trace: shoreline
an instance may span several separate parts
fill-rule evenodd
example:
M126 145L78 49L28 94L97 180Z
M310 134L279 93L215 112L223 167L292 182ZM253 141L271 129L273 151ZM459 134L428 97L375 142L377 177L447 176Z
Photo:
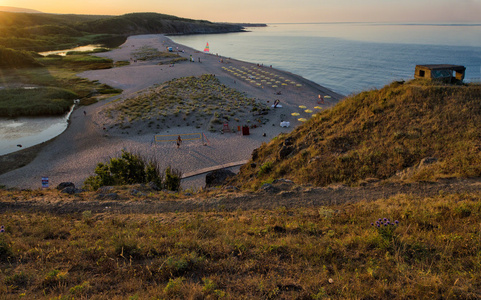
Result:
M302 86L290 86L282 89L282 95L276 95L276 89L266 86L259 87L227 72L224 68L254 68L256 64L204 53L174 42L164 35L142 35L129 37L121 47L108 52L94 54L111 58L115 61L128 60L132 50L145 45L163 49L167 46L178 47L186 52L178 54L184 57L194 56L197 61L180 63L171 68L165 65L159 65L154 61L137 62L127 66L104 70L89 71L78 74L78 76L108 84L116 88L121 88L125 91L120 95L73 112L67 129L40 149L35 159L23 167L0 175L0 184L8 187L39 188L41 184L41 177L48 176L53 187L64 181L72 181L79 187L87 177L93 174L96 164L118 155L122 149L139 152L148 156L162 157L161 168L172 166L180 169L185 174L211 167L249 159L253 150L283 132L290 132L300 123L289 114L299 111L298 105L317 106L317 94L328 95L332 98L322 106L327 108L339 101L343 96L295 74L267 67L262 69L281 75ZM185 126L179 126L158 132L143 125L141 134L132 130L128 134L122 133L120 129L105 129L106 121L102 114L102 109L115 99L126 99L147 88L177 78L202 75L213 73L220 82L264 103L273 103L275 98L280 98L283 105L282 109L272 109L267 116L269 120L268 124L251 130L251 134L247 136L238 135L233 133L208 133L210 143L207 147L191 142L184 145L179 149L167 144L150 147L150 141L153 134L172 134L191 133L195 131L207 131ZM290 129L279 127L280 120L287 117L291 123ZM193 188L200 188L199 183L195 183ZM87 116L83 115L82 110L86 110ZM183 186L184 190L193 186ZM221 64L220 59L226 60Z

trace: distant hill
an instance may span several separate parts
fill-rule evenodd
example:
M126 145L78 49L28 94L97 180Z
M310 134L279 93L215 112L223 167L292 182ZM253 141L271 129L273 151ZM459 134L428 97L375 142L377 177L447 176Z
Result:
M73 46L94 43L103 43L110 39L123 37L125 41L126 36L141 34L185 34L238 32L243 30L242 26L234 24L216 23L198 20L186 19L168 15L155 13L135 13L118 16L76 15L43 14L0 12L0 45L18 50L39 51L62 49L67 49Z
M382 180L391 178L420 181L451 177L474 177L481 176L481 107L481 85L445 85L415 80L407 83L394 83L379 90L367 91L347 98L331 109L325 111L294 130L290 134L282 135L254 151L250 162L243 166L232 184L254 189L280 178L290 179L300 184L312 184L318 186L326 186L334 183L357 184L373 179Z
M0 6L0 11L12 12L21 13L42 13L42 12L35 10L23 8L12 7L8 6Z

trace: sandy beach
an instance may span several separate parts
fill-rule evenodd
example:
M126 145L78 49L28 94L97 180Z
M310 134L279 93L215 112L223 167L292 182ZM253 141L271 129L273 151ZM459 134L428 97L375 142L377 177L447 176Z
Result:
M171 41L168 37L161 35L131 36L119 49L95 55L111 58L115 61L131 61L133 50L146 45L164 51L168 46L180 50L179 54L186 58L194 57L194 62L187 61L176 63L174 67L167 65L159 65L156 60L140 61L132 61L130 65L116 68L83 72L77 76L98 81L123 90L121 95L97 103L93 105L77 109L72 113L68 129L60 135L40 149L37 156L30 164L0 176L0 184L8 187L31 188L41 188L41 177L48 177L50 186L54 187L61 182L70 181L80 186L87 177L93 174L96 164L117 156L124 150L139 153L148 157L156 156L162 168L170 166L181 170L184 175L203 174L183 180L182 188L201 188L204 184L204 171L222 166L240 164L249 159L253 150L283 132L289 132L302 123L297 120L301 117L309 117L305 110L320 106L325 109L338 102L343 96L294 74L275 69L275 67L264 66L197 51ZM265 117L269 120L264 124L250 129L250 135L242 135L235 132L222 133L209 131L207 127L198 128L175 122L168 128L156 129L140 122L128 129L111 126L112 120L106 119L105 110L113 101L120 102L131 97L148 88L178 78L190 76L199 76L205 74L212 74L224 85L242 92L247 96L270 106L277 98L283 108L272 108ZM174 142L164 142L152 144L153 135L175 135L192 133L204 134L207 140L184 141L179 149ZM261 72L289 83L284 85L255 82L248 80L252 72ZM281 120L290 122L290 128L280 127ZM242 77L234 70L245 70L247 76ZM319 103L319 95L328 96L323 103ZM237 126L231 125L236 132ZM291 113L300 113L292 117Z

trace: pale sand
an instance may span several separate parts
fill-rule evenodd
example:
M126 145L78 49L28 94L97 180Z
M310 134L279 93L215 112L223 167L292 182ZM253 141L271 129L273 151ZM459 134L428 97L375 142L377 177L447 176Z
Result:
M302 123L296 119L309 116L298 106L305 105L308 109L318 106L318 94L327 95L333 97L320 106L327 108L339 101L342 96L294 74L264 66L262 69L294 81L302 86L288 85L277 88L261 87L246 81L226 71L221 67L251 68L254 64L222 57L224 63L220 62L221 57L211 54L200 53L181 45L174 44L169 38L162 35L131 36L119 49L95 55L111 58L115 61L130 60L132 51L143 45L148 45L163 50L168 46L185 50L181 55L188 58L192 54L196 62L183 62L171 67L167 65L157 65L158 61L133 62L128 66L104 70L88 71L78 76L105 83L124 90L122 95L74 111L67 130L40 150L36 159L26 166L0 176L0 185L24 188L40 188L42 176L49 177L50 186L54 187L61 182L70 181L80 186L87 177L93 174L97 162L106 162L109 158L118 156L122 149L148 156L156 155L163 169L169 165L180 170L185 174L190 174L213 167L248 160L253 150L283 132L289 132ZM261 127L250 129L250 135L243 136L235 133L212 133L206 130L187 126L178 127L181 123L175 124L170 129L159 132L145 124L140 135L137 128L131 129L127 135L118 129L103 130L107 121L99 111L112 100L119 98L124 99L148 87L174 79L189 76L198 76L204 74L215 74L221 83L243 92L248 96L270 104L279 99L283 107L271 110L268 115L269 122ZM163 135L204 132L210 142L205 146L198 140L184 142L178 150L174 142L150 145L154 134ZM204 175L183 182L183 188L201 188L204 184ZM280 127L280 121L289 121L292 125L288 128ZM299 118L290 115L294 112L300 112ZM281 91L282 95L277 95L276 91ZM197 63L200 56L201 63Z

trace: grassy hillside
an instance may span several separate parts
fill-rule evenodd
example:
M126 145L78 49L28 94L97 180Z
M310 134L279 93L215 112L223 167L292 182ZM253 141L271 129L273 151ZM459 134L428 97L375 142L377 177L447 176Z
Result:
M0 220L4 232L0 233L0 292L5 299L91 299L400 299L478 299L481 295L481 236L479 232L479 220L481 216L480 193L446 194L430 198L402 196L370 202L363 201L345 205L226 211L219 209L208 212L134 213L135 207L121 211L122 203L154 204L166 202L177 206L186 196L154 192L144 195L138 195L138 187L123 187L108 191L121 194L119 202L108 200L102 205L103 211L96 213L83 208L90 201L99 201L99 194L90 193L68 196L52 191L0 191L3 213ZM69 214L61 213L65 203L78 202L76 213ZM32 212L31 207L38 211L43 208L41 202L54 204L51 212ZM24 211L9 211L14 203L23 203ZM395 224L377 227L376 222L388 223L384 218ZM210 198L196 198L194 202L203 201L209 204ZM227 199L230 195L218 195L214 200ZM266 201L262 195L258 195L258 202ZM186 201L186 207L192 206L192 201ZM28 203L36 199L41 203Z
M0 44L8 48L33 51L42 51L71 48L80 44L101 43L136 34L166 33L170 34L195 33L211 33L241 31L243 27L232 24L221 24L180 18L168 15L152 13L134 13L121 16L97 16L75 15L35 14L0 12Z
M412 180L429 180L445 177L465 177L481 175L481 126L481 85L460 86L442 85L419 81L412 81L404 84L394 83L379 90L367 91L346 99L333 108L322 113L287 135L280 136L255 151L251 162L244 166L236 179L237 184L250 188L257 188L263 183L282 177L291 179L299 183L310 183L321 186L336 183L356 184L369 178L386 179L407 168L417 166L424 157L436 158L436 162L424 168L413 169L409 175Z

